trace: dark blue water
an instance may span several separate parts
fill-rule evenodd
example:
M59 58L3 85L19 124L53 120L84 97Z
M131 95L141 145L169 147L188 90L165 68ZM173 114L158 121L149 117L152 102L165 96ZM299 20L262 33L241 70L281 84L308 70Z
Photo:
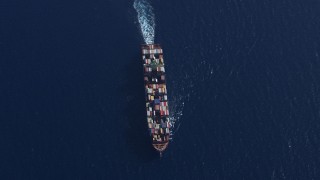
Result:
M161 161L149 143L145 116L143 80L140 56L140 45L143 41L140 33L132 1L120 0L66 1L6 1L1 2L0 50L0 175L2 179L187 179L320 179L320 3L315 0L296 1L284 0L217 0L151 1L156 17L156 43L161 43L164 49L169 93L172 107L183 110L173 140Z

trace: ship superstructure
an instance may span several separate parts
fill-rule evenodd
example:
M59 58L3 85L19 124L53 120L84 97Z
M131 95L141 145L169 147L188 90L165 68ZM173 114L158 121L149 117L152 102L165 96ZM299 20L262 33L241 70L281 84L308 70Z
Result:
M167 92L165 70L163 56L163 52L161 46L157 44L149 44L145 45L142 45L142 55L143 63L144 79L146 102L146 106L147 118L148 126L152 140L153 147L160 152L160 157L163 151L167 148L169 142L170 136L170 129L171 125L169 117L169 113Z

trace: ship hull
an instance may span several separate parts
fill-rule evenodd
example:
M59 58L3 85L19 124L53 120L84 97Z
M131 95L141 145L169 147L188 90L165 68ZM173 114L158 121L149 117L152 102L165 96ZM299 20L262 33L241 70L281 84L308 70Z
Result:
M170 131L171 125L169 117L169 110L167 92L165 71L163 55L163 51L160 45L154 44L150 44L146 45L142 45L142 57L143 63L144 81L146 101L146 108L148 127L152 141L153 146L161 155L164 150L168 147L170 135Z

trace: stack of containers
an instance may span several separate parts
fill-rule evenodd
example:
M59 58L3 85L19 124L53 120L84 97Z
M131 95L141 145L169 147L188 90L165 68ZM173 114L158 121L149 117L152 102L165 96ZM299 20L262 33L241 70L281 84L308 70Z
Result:
M147 109L148 127L154 141L162 142L168 140L167 136L169 133L170 124L168 116L169 115L167 99L167 91L165 83L165 72L162 50L159 46L155 45L146 45L147 48L143 48L143 59L145 76L144 78L147 101L146 105ZM154 69L157 73L152 73L152 68L156 68ZM166 117L164 119L161 117ZM161 122L158 121L161 119Z

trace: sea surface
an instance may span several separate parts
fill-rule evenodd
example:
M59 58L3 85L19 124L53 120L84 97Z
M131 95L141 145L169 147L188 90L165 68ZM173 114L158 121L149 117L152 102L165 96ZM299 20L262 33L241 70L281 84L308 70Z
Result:
M25 1L5 0L0 3L0 179L5 180L21 179L26 180L110 180L123 179L224 180L255 180L260 179L283 180L316 180L320 178L320 1L314 0L149 0L155 16L155 43L162 44L166 64L167 82L172 118L177 119L173 140L162 158L152 149L147 129L140 44L144 43L139 28L139 24L132 0L103 0L53 1L39 0Z

